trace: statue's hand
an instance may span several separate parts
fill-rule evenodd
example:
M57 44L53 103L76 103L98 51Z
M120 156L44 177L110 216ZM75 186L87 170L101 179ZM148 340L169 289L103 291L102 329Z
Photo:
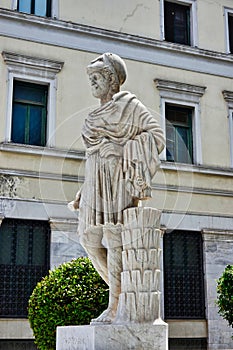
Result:
M79 208L80 201L81 197L81 191L78 191L76 195L75 200L72 201L68 203L68 208L72 211L78 210Z
M99 152L101 157L106 158L110 156L122 157L123 155L123 147L119 145L113 143L107 142L101 146L101 147Z

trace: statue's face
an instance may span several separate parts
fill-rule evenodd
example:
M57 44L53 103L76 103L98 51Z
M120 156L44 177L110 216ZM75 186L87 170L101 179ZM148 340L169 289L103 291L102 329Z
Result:
M94 71L94 72L89 73L89 77L91 85L92 93L94 97L101 99L107 96L109 92L111 87L110 84L109 77L107 77L107 74L103 74L103 72Z
M108 94L110 90L110 82L109 77L106 71L104 71L105 64L103 55L101 55L91 62L91 64L87 67L91 69L88 70L89 74L89 77L91 85L92 93L94 97L101 99L105 98Z

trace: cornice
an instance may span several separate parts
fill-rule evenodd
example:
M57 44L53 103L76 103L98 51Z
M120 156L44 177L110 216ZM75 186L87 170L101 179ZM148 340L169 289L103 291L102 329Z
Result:
M193 95L197 95L198 97L202 97L205 92L206 87L188 84L187 84L180 82L166 80L158 79L154 79L154 81L158 90L164 90L179 93L188 93Z
M49 147L44 147L28 145L17 144L9 142L3 142L5 143L0 143L0 151L10 152L22 154L27 154L44 157L52 157L69 159L76 160L85 160L85 151L65 150L57 148Z
M170 171L183 172L197 173L207 175L221 176L232 177L233 179L233 169L231 168L217 167L201 165L190 164L178 163L174 163L163 161L161 163L161 169Z
M225 91L222 91L223 96L225 100L229 103L233 103L233 92L231 91L223 90Z
M183 45L175 44L130 34L73 23L60 20L44 18L4 9L0 9L0 35L8 37L20 39L52 45L84 51L96 53L109 51L116 52L124 58L187 70L231 78L233 77L233 55L191 47Z
M64 62L54 61L55 60L41 59L39 58L26 55L19 54L14 52L11 52L3 51L2 54L4 60L7 65L12 66L20 66L29 67L33 69L42 70L46 70L55 73L59 73L61 70L64 64Z

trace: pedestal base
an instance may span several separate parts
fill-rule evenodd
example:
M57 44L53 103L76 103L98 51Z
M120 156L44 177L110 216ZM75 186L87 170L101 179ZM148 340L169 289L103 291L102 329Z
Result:
M120 325L109 325L87 326L75 326L57 327L57 341L56 350L168 350L168 325L162 321L155 325L138 324Z

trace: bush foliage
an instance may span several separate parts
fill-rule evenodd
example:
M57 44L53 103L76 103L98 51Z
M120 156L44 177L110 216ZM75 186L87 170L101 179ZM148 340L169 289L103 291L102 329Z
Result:
M231 327L233 327L233 265L228 265L225 269L222 275L217 282L217 291L218 295L217 304L219 308L219 314L228 322Z
M28 315L30 324L35 337L35 343L40 350L54 350L56 346L56 326L79 325L89 324L92 318L96 317L107 307L108 301L108 287L96 271L89 259L85 258L79 258L70 262L61 265L52 271L37 284L29 300Z

